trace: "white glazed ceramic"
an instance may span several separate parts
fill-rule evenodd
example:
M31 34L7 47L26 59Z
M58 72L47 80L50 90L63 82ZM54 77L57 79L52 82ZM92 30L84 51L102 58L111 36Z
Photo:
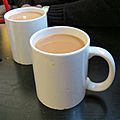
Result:
M86 89L94 91L103 91L107 89L111 84L113 81L115 73L115 64L113 58L109 52L102 48L96 47L91 47L90 44L90 39L88 35L83 31L82 30L71 27L63 26L54 27L46 28L37 32L31 37L30 42L32 49L32 53L33 67L35 79L37 95L40 101L45 105L51 108L61 110L71 108L73 107L82 101L85 95L85 93ZM61 54L57 54L49 53L39 50L35 47L35 43L40 39L53 34L69 34L78 37L84 41L85 45L83 48L73 52L69 53ZM106 80L100 83L95 83L90 80L87 76L88 68L88 60L93 56L99 56L105 59L107 62L109 66L109 72L108 76Z
M18 8L10 11L6 13L4 17L5 19L5 21L7 28L10 41L11 48L12 52L13 58L17 63L23 64L25 65L32 64L31 55L29 40L33 33L37 32L39 30L47 27L47 16L45 11L40 8L32 7L28 7L24 8ZM9 19L10 16L17 13L21 12L25 12L26 11L30 11L44 13L44 15L40 17L30 20L13 20Z

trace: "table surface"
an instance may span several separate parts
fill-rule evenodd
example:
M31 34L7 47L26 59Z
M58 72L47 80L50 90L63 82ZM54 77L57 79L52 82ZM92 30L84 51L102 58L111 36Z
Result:
M91 45L93 46L97 46L102 47L108 50L113 56L115 60L116 66L116 74L115 79L113 83L110 88L103 92L96 92L86 91L86 95L84 99L80 104L73 108L66 110L62 111L50 109L45 106L37 99L35 86L32 66L31 65L27 66L18 64L13 61L11 53L9 41L5 26L4 24L0 24L0 120L120 120L120 28L81 28L84 30L90 35L91 41ZM102 58L98 57L93 57L89 62L89 68L88 72L89 76L93 81L98 82L103 81L107 76L108 71L108 67L106 63Z

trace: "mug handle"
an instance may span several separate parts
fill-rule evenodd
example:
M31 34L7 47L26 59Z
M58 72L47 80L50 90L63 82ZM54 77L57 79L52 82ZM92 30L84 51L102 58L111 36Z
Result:
M90 47L89 50L89 58L92 58L94 56L99 56L103 58L107 61L109 68L109 73L107 79L102 82L98 83L92 82L88 77L87 80L87 89L93 91L103 91L107 89L112 83L114 79L115 73L115 65L114 60L111 54L106 50L102 48L98 47Z

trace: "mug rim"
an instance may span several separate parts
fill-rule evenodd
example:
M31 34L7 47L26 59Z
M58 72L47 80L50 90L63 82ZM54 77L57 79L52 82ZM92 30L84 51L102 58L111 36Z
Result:
M10 22L22 23L22 22L25 23L25 22L32 22L32 21L40 19L46 16L46 12L42 8L37 8L37 7L24 7L24 8L16 8L16 9L11 10L5 13L4 18L5 18L5 20L11 21ZM44 14L42 16L30 20L13 20L13 19L9 19L9 18L11 15L14 15L14 12L17 12L15 13L16 14L16 13L25 12L24 10L32 11L32 10L39 10L37 12L43 12ZM11 15L9 15L10 13ZM13 14L12 14L13 13Z
M86 46L87 48L90 44L90 38L88 34L82 30L74 27L68 26L55 26L46 28L43 29L38 31L31 36L30 40L30 44L31 48L37 52L47 55L52 56L68 56L76 54L84 50L85 48L86 50ZM33 43L34 39L37 38L38 35L42 32L52 29L62 29L60 28L65 28L79 31L80 32L86 36L87 38L87 43L84 45L85 46L77 50L71 52L65 53L59 53L61 54L57 53L51 53L47 52L37 49ZM38 38L37 42L39 40ZM51 35L53 35L52 33Z

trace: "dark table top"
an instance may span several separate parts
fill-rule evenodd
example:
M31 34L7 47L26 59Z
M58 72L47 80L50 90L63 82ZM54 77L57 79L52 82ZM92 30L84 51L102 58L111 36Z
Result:
M113 83L110 88L103 92L96 92L86 91L86 95L84 99L80 104L75 107L71 109L62 111L54 110L50 109L46 107L37 99L34 81L33 71L31 65L27 66L22 65L15 63L12 59L12 57L8 38L5 26L4 24L0 24L0 120L120 120L120 28L81 28L84 30L90 35L91 39L91 45L102 47L108 50L113 56L115 60L116 66L116 74L115 79ZM107 77L108 69L108 67L106 63L103 59L98 57L93 57L89 62L89 75L95 82L99 82L103 80Z

